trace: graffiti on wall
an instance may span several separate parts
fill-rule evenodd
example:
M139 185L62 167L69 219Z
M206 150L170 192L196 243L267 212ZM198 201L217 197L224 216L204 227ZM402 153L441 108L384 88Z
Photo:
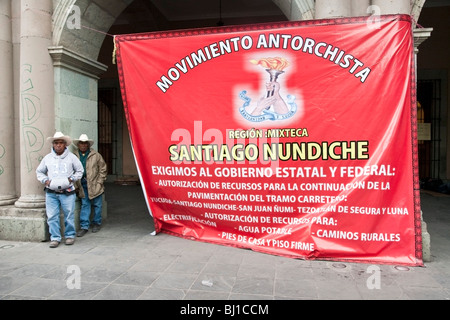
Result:
M42 131L34 125L41 116L41 100L35 93L33 82L31 77L32 71L32 66L29 64L24 64L21 69L23 82L20 94L21 100L21 110L22 108L21 119L22 141L25 150L26 164L28 172L30 172L34 169L32 164L34 155L41 150L44 144L44 137ZM35 157L37 162L41 161L42 156L40 155Z

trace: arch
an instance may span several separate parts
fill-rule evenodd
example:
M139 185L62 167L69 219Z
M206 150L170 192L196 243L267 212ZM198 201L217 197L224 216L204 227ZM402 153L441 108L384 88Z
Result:
M299 20L310 20L315 18L315 0L272 0L280 9L286 16L290 21ZM416 24L419 19L420 14L424 4L426 0L411 0L410 8L411 8L410 14L413 18L414 24Z
M116 19L120 14L133 0L92 0L80 2L75 0L68 0L66 1L58 1L53 14L53 45L56 47L63 47L67 50L74 52L89 59L96 60L107 32ZM79 7L80 17L82 27L78 28L68 28L67 21L75 12L73 8L74 4Z
M102 44L107 32L119 16L134 0L87 0L82 2L74 0L57 1L53 15L53 37L52 41L54 47L62 47L69 51L75 52L82 56L92 60L97 60ZM314 10L314 0L271 0L289 20L296 20L312 19ZM80 28L68 28L67 22L75 13L74 6L79 7L81 26Z
M53 46L61 46L71 51L77 52L81 55L91 59L97 60L100 49L106 34L111 26L123 10L135 0L91 0L80 2L73 0L67 0L65 1L58 1L54 9L53 20ZM315 13L315 0L272 0L275 5L278 6L283 13L290 21L297 20L305 20L314 19ZM73 13L73 6L75 5L79 7L81 15L82 27L78 29L69 29L66 24L67 20ZM426 0L413 0L411 3L411 14L415 21L418 21L421 10Z
M419 18L420 14L426 0L415 0L411 1L411 13L410 13L413 18L413 21L415 27Z
M286 16L290 21L301 20L309 20L314 19L315 11L315 0L272 0L280 9Z

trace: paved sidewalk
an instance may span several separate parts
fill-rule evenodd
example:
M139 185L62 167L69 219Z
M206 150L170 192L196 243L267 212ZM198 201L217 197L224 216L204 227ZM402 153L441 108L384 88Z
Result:
M359 300L383 299L388 300L414 300L423 299L450 300L450 196L426 192L422 194L423 215L431 235L432 262L425 263L425 267L410 267L403 270L394 266L299 260L259 253L253 251L183 239L162 233L152 237L153 226L140 186L122 186L107 183L108 218L99 233L90 232L70 246L61 245L55 249L49 249L49 242L35 243L0 240L0 300L26 299L111 300L293 300L301 299L314 300L342 299ZM373 273L368 273L370 266L381 269L380 289L369 289L366 282Z

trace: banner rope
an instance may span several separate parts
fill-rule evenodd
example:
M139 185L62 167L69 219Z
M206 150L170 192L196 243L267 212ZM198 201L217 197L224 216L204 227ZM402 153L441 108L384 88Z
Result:
M116 64L116 38L115 40L116 35L115 35L105 32L95 29L85 26L81 25L79 25L83 28L91 30L105 35L110 36L113 38L113 46L112 59L112 63L115 64Z
M117 49L116 44L116 36L113 36L113 46L112 61L113 64L116 64L116 47Z
M425 28L423 26L418 23L412 15L410 16L411 18L411 20L415 23L416 27L421 28L419 29Z
M95 29L82 25L79 25L83 28L87 29L100 33L113 37L115 36L111 34L110 34L106 32L105 32Z

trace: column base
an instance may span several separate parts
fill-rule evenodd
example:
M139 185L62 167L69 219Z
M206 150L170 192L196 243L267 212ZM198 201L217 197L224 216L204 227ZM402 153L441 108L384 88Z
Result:
M17 201L17 197L13 196L0 196L0 206L3 206L12 205Z
M15 206L12 205L0 207L0 240L21 241L29 241L33 242L40 241L48 241L50 237L45 208L18 208L16 202ZM76 231L80 229L79 219L81 206L81 201L77 197L75 204L75 210L74 214ZM104 195L103 194L102 221L107 220L107 203ZM64 234L64 215L62 211L60 215L61 227L61 234ZM91 220L92 220L94 213L92 209Z
M427 230L427 226L425 222L425 221L422 220L422 260L425 262L431 262L431 242L430 235Z
M39 209L22 209L11 206L0 207L0 240L23 241L45 241L49 239L48 226L46 220L46 213L45 208Z
M43 208L45 208L45 196L33 195L24 195L26 196L22 196L14 203L15 207L20 208L30 208L30 209L34 208L38 209Z

